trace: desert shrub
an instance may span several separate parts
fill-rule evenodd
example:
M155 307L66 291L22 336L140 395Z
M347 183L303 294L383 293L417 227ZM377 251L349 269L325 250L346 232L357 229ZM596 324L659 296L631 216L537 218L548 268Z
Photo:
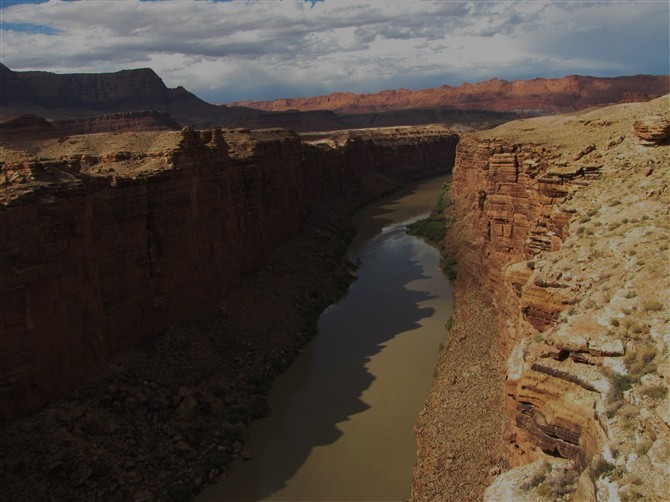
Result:
M623 321L623 327L627 330L629 334L640 334L644 332L647 327L641 323L637 320L629 317L626 317ZM635 338L637 337L632 337Z
M445 276L452 282L456 281L457 275L457 269L456 267L457 263L455 259L444 256L441 261L441 268Z
M615 465L610 463L601 456L603 455L598 455L594 457L594 458L589 467L589 471L590 477L594 480L596 480L611 473L615 469Z
M430 217L425 219L419 220L409 225L407 232L411 235L421 237L435 245L439 245L445 236L446 230L446 224L444 219L431 219Z
M546 480L548 475L551 473L552 469L550 462L543 462L533 473L529 479L521 485L521 490L531 490L537 487Z
M562 500L576 489L576 483L579 475L574 469L557 469L543 482L536 488L536 493L541 496L555 500Z
M637 297L637 293L635 291L631 290L629 291L628 291L625 297L625 298L630 299Z
M606 397L608 403L620 403L623 397L623 393L631 388L634 381L631 376L621 374L607 367L603 366L601 369L601 373L609 380L610 386L608 393ZM612 415L619 409L617 407L612 414Z
M447 220L444 215L444 211L447 203L450 185L446 182L439 193L435 208L427 218L419 220L409 225L407 230L408 234L417 236L423 238L435 246L440 247L446 233L447 227Z
M654 442L647 438L646 438L642 440L636 445L635 451L639 456L643 455L647 454L647 453L653 444L653 443Z
M664 309L666 307L662 302L658 301L653 301L649 300L651 301L645 301L643 305L643 307L645 311L660 311Z
M450 316L445 324L445 327L446 331L450 331L452 329L454 321L453 315L451 316Z
M650 397L654 399L664 399L667 394L668 390L664 386L660 385L650 385L641 389L641 393L646 396Z
M622 502L632 502L637 501L644 500L643 494L635 490L630 489L624 490L619 491L619 497Z
M656 370L656 365L654 361L657 355L657 351L655 347L650 345L639 347L639 348L626 354L624 358L628 368L629 374L636 382L643 376Z

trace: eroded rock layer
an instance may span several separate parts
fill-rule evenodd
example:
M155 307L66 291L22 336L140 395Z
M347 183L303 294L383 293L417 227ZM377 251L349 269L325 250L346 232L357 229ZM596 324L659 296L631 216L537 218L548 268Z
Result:
M0 417L4 419L36 409L45 402L72 389L82 377L98 371L112 355L156 334L174 322L222 299L245 273L257 268L267 254L302 228L311 207L344 201L359 202L410 178L451 169L457 136L439 128L404 128L366 133L344 133L334 140L305 143L296 135L282 130L195 131L187 128L179 132L79 136L41 142L27 151L4 147L0 186L0 232L2 236L0 289L2 346L0 350Z
M446 85L436 88L413 91L408 89L389 90L368 94L358 94L343 92L321 96L265 101L241 101L233 104L269 111L296 110L332 110L339 113L359 114L406 109L424 110L445 107L467 109L548 113L566 112L600 104L646 100L668 93L668 76L639 75L627 77L601 78L571 75L563 78L507 81L499 79L493 79L472 84L464 83L457 87Z
M481 473L481 478L505 469L486 493L489 500L533 500L573 496L578 500L607 500L614 495L662 500L668 489L669 470L668 441L668 302L669 298L667 194L668 148L663 143L668 116L668 97L644 104L632 103L576 115L518 121L461 139L454 171L450 215L454 222L445 241L448 252L458 259L458 288L481 290L495 307L499 322L497 333L482 331L468 336L494 337L500 363L506 364L504 398L506 457L496 466L495 450L491 452L490 471ZM420 469L416 472L415 495L428 492L428 487L459 479ZM449 408L427 408L434 414L429 420L450 420ZM454 392L449 384L437 377L435 394ZM472 489L459 495L479 499L483 492ZM432 451L421 443L431 439L419 436L419 451ZM459 319L456 305L456 324L471 320ZM474 375L473 384L483 379Z

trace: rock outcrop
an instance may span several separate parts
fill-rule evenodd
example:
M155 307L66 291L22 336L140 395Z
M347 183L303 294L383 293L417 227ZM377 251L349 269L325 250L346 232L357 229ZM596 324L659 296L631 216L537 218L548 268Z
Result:
M638 75L630 77L600 78L585 76L570 76L557 79L544 79L520 80L509 82L498 78L473 84L465 83L457 87L445 85L437 88L414 91L408 89L390 90L370 94L336 93L323 96L265 101L241 101L231 104L268 111L301 110L331 110L343 114L358 114L384 112L392 110L446 108L523 112L537 114L573 111L595 105L611 103L646 100L666 94L670 89L669 76Z
M652 116L635 122L634 127L635 133L644 144L651 145L657 145L668 140L670 137L670 121L667 116Z
M465 136L459 144L452 188L451 228L444 244L458 262L458 287L483 291L494 306L500 320L497 334L481 332L479 336L494 336L500 361L506 361L504 398L506 459L490 472L505 470L487 493L488 500L557 498L573 493L576 500L608 500L610 493L661 500L667 492L670 466L667 423L668 355L667 307L670 294L668 268L667 193L668 146L653 148L640 144L636 136L660 138L655 125L667 121L668 97L645 103L632 103L581 114L513 122L493 130ZM430 472L416 471L415 493L425 492L425 485L439 483ZM433 413L449 421L449 410L433 409ZM437 392L451 392L438 375ZM507 469L532 463L537 469ZM561 476L551 475L552 467L561 470Z
M108 132L134 132L179 130L179 125L168 114L154 111L138 111L136 112L127 112L75 119L54 121L50 122L43 118L35 115L25 115L0 123L0 133L3 142L27 141L72 135Z
M226 296L243 275L257 268L267 254L302 228L311 207L344 201L359 202L402 181L439 171L450 171L458 136L440 128L400 129L363 133L344 133L334 141L302 142L296 134L280 130L197 131L188 128L175 132L76 136L39 143L32 154L4 147L0 180L0 233L2 240L0 291L3 313L0 323L4 343L0 352L0 416L4 419L39 408L43 403L72 389L83 377L98 371L113 355L155 335L177 321Z

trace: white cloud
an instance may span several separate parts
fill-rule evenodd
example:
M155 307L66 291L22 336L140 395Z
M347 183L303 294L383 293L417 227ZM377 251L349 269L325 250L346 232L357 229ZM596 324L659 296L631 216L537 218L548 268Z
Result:
M371 92L383 88L420 87L480 80L497 76L504 78L552 77L572 73L609 75L641 72L668 73L668 2L520 2L382 1L326 0L311 6L301 1L264 2L246 1L223 2L195 1L141 2L137 0L63 2L53 0L43 4L24 4L3 8L2 23L29 23L46 25L59 31L52 35L6 30L2 32L2 62L15 70L37 69L60 72L81 71L111 71L135 67L153 67L169 86L182 85L205 98L222 100L290 96L337 91Z

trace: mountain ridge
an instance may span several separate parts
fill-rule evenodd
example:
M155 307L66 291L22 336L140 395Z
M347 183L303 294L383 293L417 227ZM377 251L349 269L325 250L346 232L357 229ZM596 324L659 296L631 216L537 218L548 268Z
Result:
M407 109L427 109L439 107L529 113L556 113L574 111L590 106L632 101L644 101L670 92L670 77L658 75L641 75L614 77L596 77L572 75L556 79L539 78L510 81L494 78L473 84L466 82L457 87L447 85L414 91L409 89L385 90L376 93L362 94L339 92L319 96L258 101L246 100L225 103L230 106L244 106L266 111L282 111L292 109L303 111L322 109L345 114L358 114Z

